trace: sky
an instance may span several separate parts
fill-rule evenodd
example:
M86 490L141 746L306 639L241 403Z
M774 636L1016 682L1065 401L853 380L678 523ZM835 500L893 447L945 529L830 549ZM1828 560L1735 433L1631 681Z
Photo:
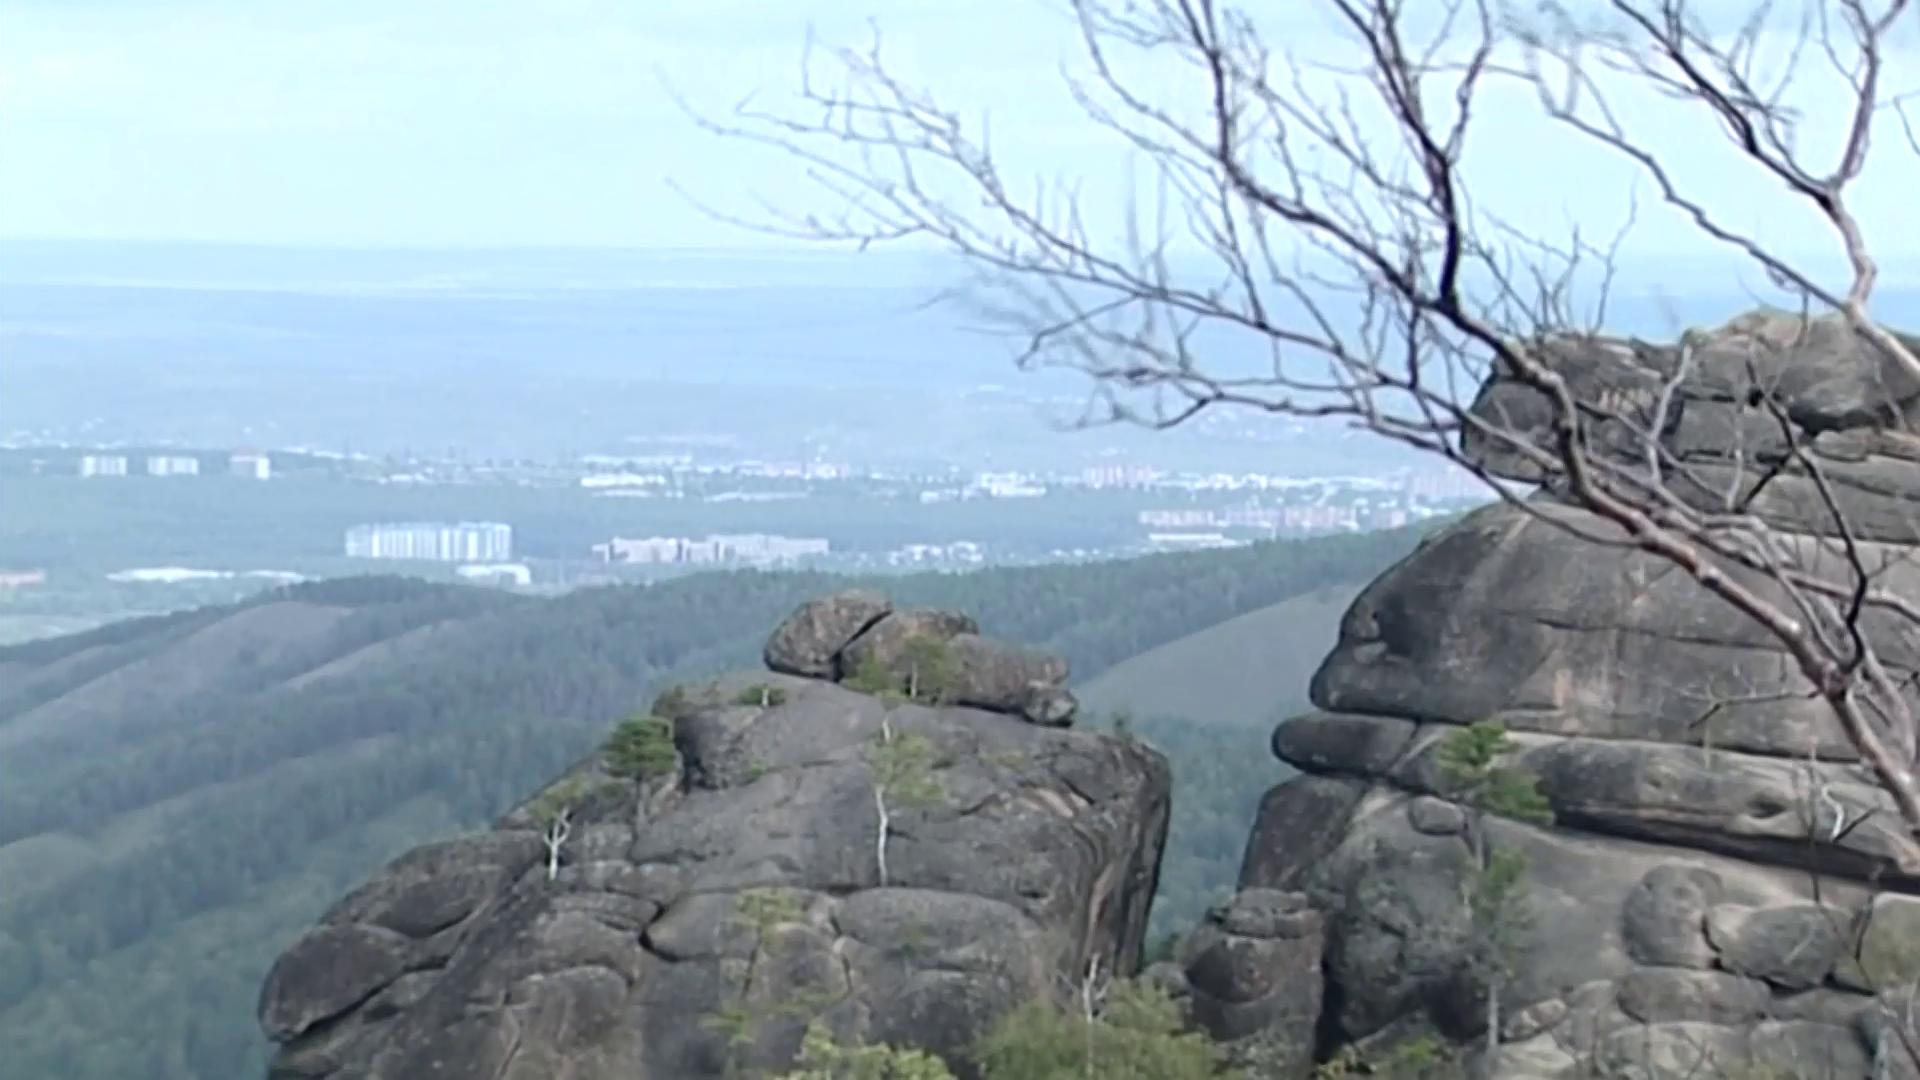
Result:
M891 68L968 116L990 120L994 148L1014 178L1068 177L1115 228L1129 170L1124 146L1086 122L1068 96L1061 70L1085 70L1076 36L1060 5L1039 0L0 0L0 236L394 247L591 245L659 249L766 246L766 238L696 213L669 181L722 208L750 211L759 197L807 210L822 205L791 160L701 132L663 89L668 84L705 112L723 114L748 93L775 104L797 87L806 32L830 42L862 42L877 17ZM1619 226L1636 185L1634 169L1546 122L1526 94L1505 93L1481 110L1469 170L1478 202L1525 228L1559 232L1572 220L1597 233ZM1795 251L1830 248L1821 224L1728 152L1712 128L1646 93L1621 93L1622 115L1735 225ZM1920 177L1916 156L1887 137L1853 199L1887 259L1920 258L1920 230L1905 228ZM1343 55L1327 24L1302 0L1268 27L1269 39L1318 59ZM1710 247L1674 216L1643 211L1634 244L1655 255L1700 253ZM1191 101L1190 84L1157 70L1141 76L1168 101ZM1920 79L1919 35L1906 35L1904 68ZM1831 113L1841 101L1815 84L1806 107Z

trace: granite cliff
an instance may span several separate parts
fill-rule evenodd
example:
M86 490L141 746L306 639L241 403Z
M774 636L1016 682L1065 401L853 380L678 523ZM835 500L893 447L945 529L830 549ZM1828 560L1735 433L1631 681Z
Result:
M1857 1078L1916 1075L1910 1053L1885 1033L1893 969L1920 959L1920 859L1892 807L1773 639L1684 574L1637 549L1604 521L1541 495L1526 506L1490 505L1442 532L1369 586L1346 612L1338 643L1312 680L1314 712L1279 725L1272 749L1303 773L1269 793L1247 847L1238 894L1185 943L1180 971L1159 972L1190 995L1193 1015L1219 1038L1325 1056L1342 1046L1383 1048L1422 1034L1478 1054L1488 997L1468 974L1468 814L1437 760L1446 739L1476 721L1499 720L1552 808L1552 824L1488 819L1491 845L1523 855L1526 922L1517 929L1498 1055L1487 1075L1502 1077L1781 1075ZM1920 540L1920 443L1893 429L1920 409L1920 383L1873 358L1842 325L1758 312L1688 339L1694 360L1661 438L1700 482L1672 481L1690 500L1759 487L1753 512L1808 537L1831 530L1808 470L1784 466L1785 435L1763 395L1784 406L1889 587L1920 599L1920 573L1903 559ZM1557 343L1557 366L1588 400L1632 401L1677 367L1677 347L1593 339ZM1528 389L1492 380L1474 407L1522 430L1544 430L1547 411ZM1920 671L1920 639L1890 624L1875 631L1884 661L1902 678ZM1496 473L1529 480L1518 464L1477 448Z
M884 596L856 590L805 603L768 640L765 671L743 672L671 692L653 707L662 742L634 750L644 769L608 750L583 762L486 832L422 847L398 859L331 909L277 961L260 995L259 1021L279 1046L273 1076L373 1080L490 1077L506 1080L683 1080L721 1076L729 1064L778 1065L790 1058L809 1020L866 1040L919 1045L951 1056L1014 1006L1058 992L1088 971L1137 967L1167 823L1171 777L1165 759L1131 740L1070 728L1075 706L1061 661L981 636L972 619L951 612L894 610ZM759 1010L746 1040L716 1020ZM916 749L909 777L883 748Z

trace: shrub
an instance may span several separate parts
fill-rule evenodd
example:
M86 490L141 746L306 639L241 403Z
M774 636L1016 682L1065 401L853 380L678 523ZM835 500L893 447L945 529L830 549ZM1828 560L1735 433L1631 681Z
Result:
M735 704L758 707L775 707L785 703L788 694L784 688L767 684L758 684L744 689L736 696Z
M607 772L626 779L645 780L670 774L677 769L678 761L673 739L673 727L671 721L649 715L630 718L617 725L603 746Z
M929 705L941 705L951 701L958 678L957 662L950 645L946 641L924 636L911 638L902 645L898 659L890 665L871 655L841 682L844 687L882 698L890 703L911 702Z
M984 1080L1083 1080L1090 1075L1105 1080L1218 1080L1240 1076L1224 1065L1224 1051L1202 1033L1185 1031L1178 1006L1164 991L1146 982L1122 981L1111 986L1104 1007L1092 1018L1065 1012L1046 1002L1031 1003L1009 1015L981 1041L974 1054Z
M940 1058L918 1049L838 1042L821 1024L808 1026L794 1070L783 1075L779 1080L954 1080L953 1074Z

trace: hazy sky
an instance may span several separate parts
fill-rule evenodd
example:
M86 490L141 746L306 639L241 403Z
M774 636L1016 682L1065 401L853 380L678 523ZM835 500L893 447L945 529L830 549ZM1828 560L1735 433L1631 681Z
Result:
M0 0L0 236L143 238L355 245L581 244L684 247L765 243L694 214L664 183L671 176L727 206L745 206L752 192L800 198L797 171L780 158L717 142L695 129L660 90L661 72L699 104L720 111L751 89L775 96L794 88L806 26L831 40L859 40L869 13L879 13L895 68L969 114L991 116L996 147L1021 175L1066 174L1085 179L1093 202L1119 199L1120 151L1080 121L1065 96L1058 66L1079 53L1059 6L1028 0ZM1521 223L1557 230L1570 217L1611 228L1624 212L1633 174L1620 163L1557 132L1518 94L1488 104L1474 151L1479 200ZM1715 144L1712 128L1685 122L1643 95L1622 104L1689 181L1711 192L1733 221L1790 246L1819 243L1818 226ZM1907 228L1920 169L1907 149L1890 140L1854 198L1889 256L1920 254L1920 231ZM1331 56L1315 16L1290 16L1278 35L1300 50ZM1640 242L1650 250L1689 251L1693 235L1654 215ZM1920 53L1906 52L1903 67L1920 75Z

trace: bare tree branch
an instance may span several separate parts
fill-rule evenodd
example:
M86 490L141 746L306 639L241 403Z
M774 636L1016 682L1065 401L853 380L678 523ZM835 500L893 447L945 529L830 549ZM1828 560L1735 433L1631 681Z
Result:
M1891 35L1909 14L1909 0L1811 0L1784 30L1766 4L1726 31L1711 29L1684 0L1608 0L1603 17L1584 21L1551 2L1522 14L1495 0L1440 0L1417 8L1390 0L1318 0L1351 55L1285 56L1247 11L1216 0L1071 0L1087 70L1066 85L1089 125L1129 149L1153 181L1117 230L1093 225L1074 190L1045 186L1023 198L981 132L884 65L878 33L866 49L810 47L796 110L744 103L724 120L687 108L707 132L777 150L840 209L830 216L769 204L751 221L693 202L720 219L784 236L851 244L926 241L957 257L969 276L950 296L1018 335L1021 366L1063 365L1087 374L1092 389L1084 422L1172 427L1219 406L1346 421L1469 470L1511 505L1596 544L1651 553L1765 630L1913 830L1920 833L1915 680L1920 670L1920 599L1882 541L1920 538L1864 529L1826 443L1869 430L1889 446L1920 392L1920 343L1878 325L1870 310L1879 269L1850 190L1869 167L1876 133L1898 131L1920 156L1906 96L1889 87ZM1634 167L1669 212L1759 269L1798 309L1754 316L1670 347L1605 335L1606 302L1626 230L1597 243L1576 227L1558 244L1474 198L1465 165L1491 92L1515 86L1564 131ZM1753 177L1817 212L1847 258L1843 287L1734 226L1709 196L1694 193L1609 100L1627 86L1714 123ZM1794 392L1819 354L1857 359L1887 390L1847 432L1807 417ZM1823 65L1847 92L1834 115L1805 116L1793 96L1804 66ZM1840 134L1833 161L1812 166L1798 144L1809 129ZM1730 432L1705 450L1687 442L1711 420ZM1514 492L1513 480L1539 484L1544 498ZM835 70L837 89L823 89L818 67ZM1220 340L1240 347L1241 363L1223 357ZM1920 874L1920 844L1902 858ZM1912 446L1892 456L1920 464Z

